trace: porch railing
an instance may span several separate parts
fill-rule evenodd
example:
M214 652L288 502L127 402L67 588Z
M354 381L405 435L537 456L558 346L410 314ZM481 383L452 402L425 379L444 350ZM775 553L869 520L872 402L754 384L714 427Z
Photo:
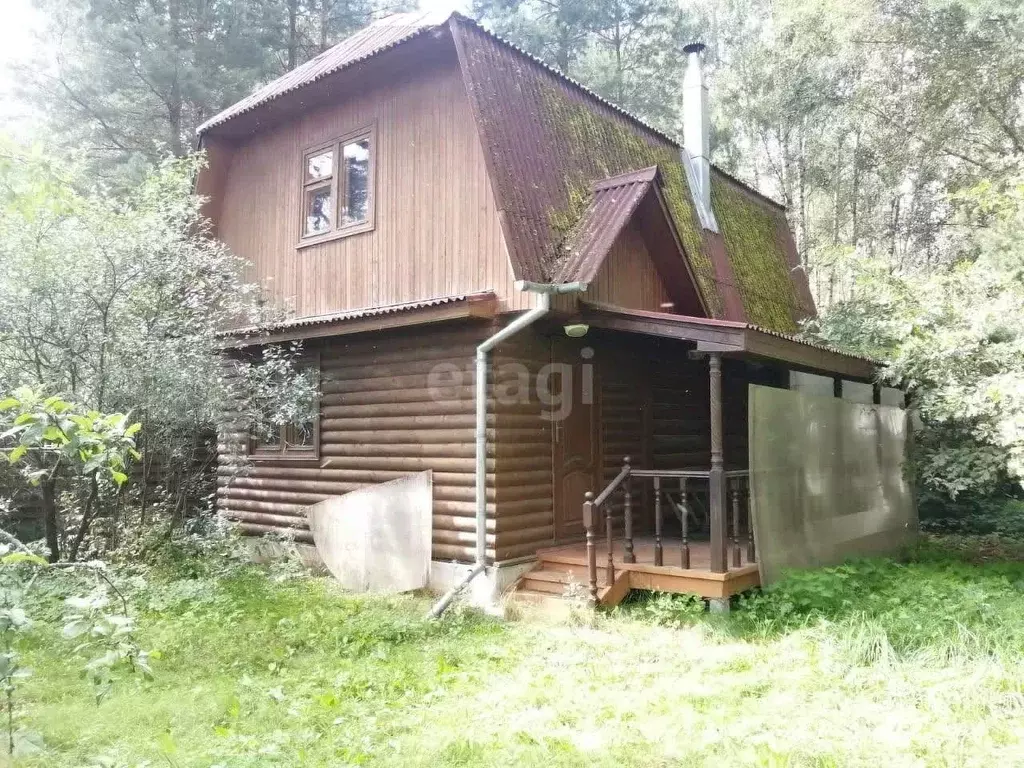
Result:
M662 481L675 480L681 497L679 568L689 569L691 565L689 518L690 503L695 497L689 486L690 481L706 480L711 482L712 470L694 469L662 470L633 468L627 455L620 471L596 498L588 490L583 505L583 522L586 538L589 590L592 603L597 603L599 591L597 569L597 527L603 516L607 554L605 570L606 585L610 587L615 581L614 546L615 539L613 506L610 502L617 490L621 489L623 506L623 563L635 564L633 504L631 490L631 478L651 479L653 486L655 523L653 565L664 566L662 502L669 491ZM712 550L710 561L711 571L726 572L729 567L729 548L733 568L742 567L745 551L747 564L755 562L756 556L749 500L749 474L747 470L723 471L725 491L719 502L712 493L710 516ZM718 554L714 550L716 540L722 543L722 551Z

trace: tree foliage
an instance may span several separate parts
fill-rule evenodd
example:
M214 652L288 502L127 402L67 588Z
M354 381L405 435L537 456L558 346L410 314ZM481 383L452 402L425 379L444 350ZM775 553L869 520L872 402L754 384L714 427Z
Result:
M26 85L22 92L42 110L54 132L72 146L89 151L93 168L109 172L131 171L128 178L137 179L147 165L158 161L168 152L180 158L195 148L195 129L205 120L265 82L306 61L358 29L391 6L373 0L87 0L33 0L46 19L43 50L56 47L54 59L37 61L19 75Z
M105 519L108 544L115 544L118 526L130 512L143 527L159 513L179 520L209 495L216 429L227 413L238 412L243 421L268 398L265 387L259 402L238 385L256 376L234 376L217 353L220 330L258 324L282 315L264 304L260 288L245 281L246 264L211 237L191 185L199 157L165 160L125 197L90 185L84 168L52 150L0 145L0 393L26 386L62 397L87 412L129 413L146 427L138 436L140 483L128 503L112 489L91 482L70 485L69 514L55 525L76 551L91 515ZM304 390L281 371L292 358L287 354L275 375L283 398Z
M994 212L995 221L975 237L976 254L932 272L895 273L881 261L859 263L852 297L833 305L816 324L817 333L827 340L886 361L888 377L909 387L916 406L931 432L925 434L920 459L921 478L927 486L950 496L998 487L1005 476L1024 482L1024 219L1024 186L1021 182L1006 194L994 195L990 189L980 189L972 196L977 207Z

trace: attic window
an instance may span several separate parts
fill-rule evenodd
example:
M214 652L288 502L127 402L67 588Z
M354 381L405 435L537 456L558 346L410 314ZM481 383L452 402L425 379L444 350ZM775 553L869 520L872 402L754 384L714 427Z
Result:
M321 242L373 229L373 193L375 132L372 126L309 149L302 156L302 214L300 246Z

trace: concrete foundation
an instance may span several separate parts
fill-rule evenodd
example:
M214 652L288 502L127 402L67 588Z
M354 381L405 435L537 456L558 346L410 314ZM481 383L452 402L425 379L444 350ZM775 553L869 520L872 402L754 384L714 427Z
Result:
M727 598L710 598L708 601L709 612L712 613L725 614L730 612L730 600Z
M499 604L502 597L524 573L534 567L535 560L531 560L510 564L500 564L496 566L489 566L468 585L463 592L463 599L467 599L471 605L486 608L492 608ZM472 564L438 561L432 561L428 587L432 592L443 594L460 582L473 568Z

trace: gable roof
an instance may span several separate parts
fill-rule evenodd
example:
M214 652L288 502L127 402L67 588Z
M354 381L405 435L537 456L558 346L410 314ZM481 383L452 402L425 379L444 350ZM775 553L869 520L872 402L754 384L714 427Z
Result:
M592 187L593 196L589 206L580 217L565 241L564 256L560 267L556 267L552 276L556 283L580 282L587 283L592 282L616 240L632 219L641 202L651 190L652 184L657 175L657 167L653 166L643 170L617 176L595 183Z
M554 268L553 281L557 283L593 282L621 234L632 224L637 226L647 246L648 253L677 311L697 315L707 315L707 306L698 288L687 258L661 193L661 179L657 166L605 179L592 185L592 201L566 239L560 264Z
M336 45L255 91L248 96L209 119L199 126L197 133L201 134L240 115L251 111L276 99L392 48L412 38L446 24L451 13L420 12L393 15L373 22Z
M553 282L562 267L566 246L593 201L596 181L656 166L660 174L659 190L709 315L785 331L795 331L798 321L815 313L806 278L800 269L783 208L712 167L712 206L719 225L719 234L701 228L675 140L460 14L412 13L382 19L204 123L198 131L205 134L244 113L257 110L286 95L422 36L454 47L477 126L516 280Z

